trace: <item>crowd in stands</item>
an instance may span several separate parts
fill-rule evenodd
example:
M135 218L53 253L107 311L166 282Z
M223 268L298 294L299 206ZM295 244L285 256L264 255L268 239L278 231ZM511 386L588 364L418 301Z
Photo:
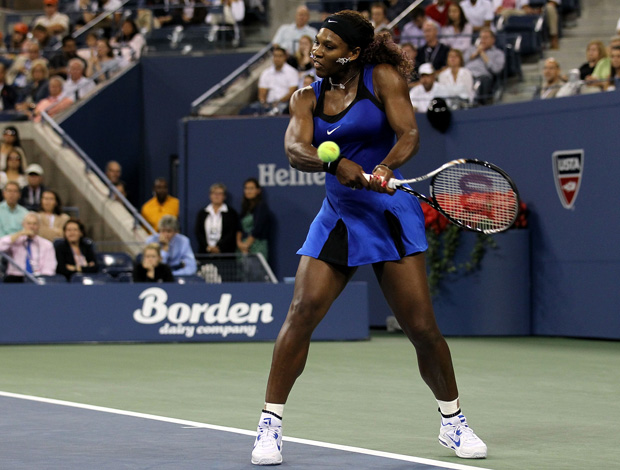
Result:
M59 194L43 184L44 170L38 163L31 163L23 171L24 152L20 146L19 134L12 125L5 129L0 152L4 160L3 170L0 174L0 188L2 195L0 206L0 250L11 258L12 262L3 261L0 271L3 282L22 282L30 275L37 277L62 276L69 281L77 273L91 273L106 272L98 260L94 244L86 235L87 231L81 221L63 212L63 206ZM262 196L262 190L256 178L246 179L243 189L244 193L239 213L226 203L226 187L222 182L211 185L209 192L209 203L196 214L194 230L199 247L195 254L188 237L180 232L179 218L179 200L169 194L167 180L158 177L153 185L154 197L142 204L141 215L158 231L146 239L143 253L136 258L131 270L133 282L171 282L180 277L197 275L201 267L195 256L208 258L210 269L217 269L218 264L230 262L231 257L221 256L260 253L266 258L268 254L268 243L270 232L270 211ZM109 161L106 167L106 175L117 188L122 184L122 167L115 161ZM221 272L218 282L239 280L232 274Z
M34 18L31 24L20 22L14 24L0 47L0 83L2 99L0 103L1 111L13 112L38 121L43 110L54 116L90 94L97 86L140 58L146 42L131 16L123 16L115 12L120 4L117 0L96 2L79 0L75 2L75 7L83 8L83 14L71 20L69 15L60 11L58 0L40 0L43 14ZM71 35L98 11L111 11L110 21L102 23L88 34L75 38Z

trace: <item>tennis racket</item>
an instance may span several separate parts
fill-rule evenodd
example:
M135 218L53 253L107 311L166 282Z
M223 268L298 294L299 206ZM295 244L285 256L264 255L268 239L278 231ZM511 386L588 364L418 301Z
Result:
M519 208L519 198L516 186L507 173L495 165L487 162L475 159L456 159L427 174L416 178L399 180L393 178L388 181L388 187L406 192L415 196L440 212L453 223L468 230L490 234L504 231L512 226L517 217ZM412 189L407 185L425 180L430 178L430 198Z

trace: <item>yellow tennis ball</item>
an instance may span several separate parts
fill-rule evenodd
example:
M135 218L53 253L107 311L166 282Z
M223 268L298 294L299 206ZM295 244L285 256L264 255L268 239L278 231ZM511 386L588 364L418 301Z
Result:
M324 162L330 162L334 161L339 158L340 152L340 148L335 142L331 141L325 141L318 146L317 151L318 157Z

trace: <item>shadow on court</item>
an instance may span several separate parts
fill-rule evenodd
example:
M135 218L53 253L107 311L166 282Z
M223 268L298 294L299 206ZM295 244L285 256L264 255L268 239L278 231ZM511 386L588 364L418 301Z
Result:
M249 461L254 437L246 434L191 426L191 422L183 423L168 422L165 418L130 416L115 413L114 410L102 411L18 398L0 396L0 467L5 470L61 469L74 470L168 469L173 470L220 469L224 470L257 469ZM448 468L442 465L438 466L304 444L284 441L284 460L280 468L303 469L388 469L427 470Z

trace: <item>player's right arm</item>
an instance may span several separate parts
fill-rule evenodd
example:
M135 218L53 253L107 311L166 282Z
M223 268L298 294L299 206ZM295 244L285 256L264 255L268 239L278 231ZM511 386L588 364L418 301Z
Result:
M285 151L291 166L299 171L310 172L318 172L323 171L323 162L318 158L316 149L312 144L314 131L313 112L316 102L314 91L312 87L305 87L295 92L292 96L289 105L290 121L285 136Z

